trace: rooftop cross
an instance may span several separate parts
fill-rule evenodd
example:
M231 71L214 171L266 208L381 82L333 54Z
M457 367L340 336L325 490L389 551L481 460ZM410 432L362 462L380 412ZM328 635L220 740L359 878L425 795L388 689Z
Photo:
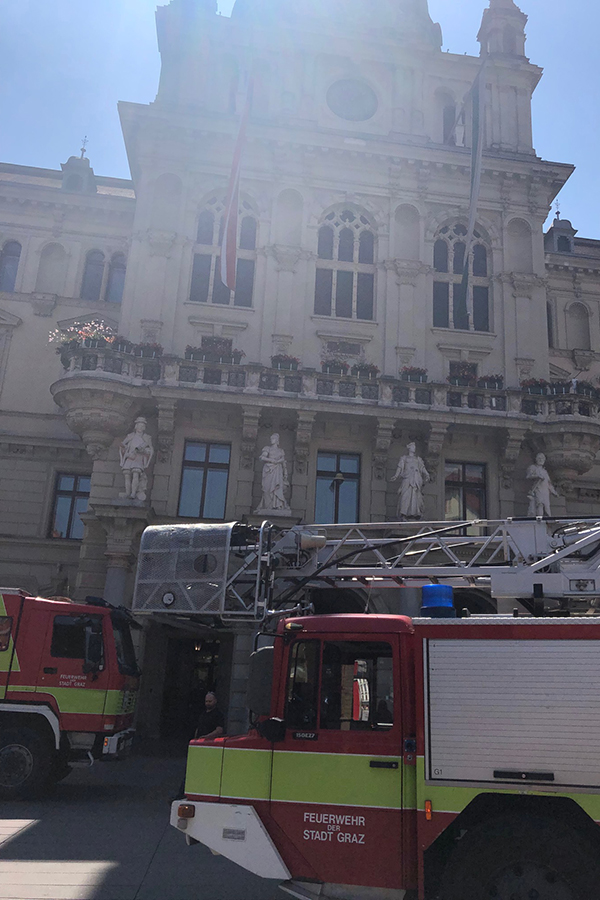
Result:
M89 143L88 139L86 134L83 139L82 141L81 154L81 159L85 158L87 144Z

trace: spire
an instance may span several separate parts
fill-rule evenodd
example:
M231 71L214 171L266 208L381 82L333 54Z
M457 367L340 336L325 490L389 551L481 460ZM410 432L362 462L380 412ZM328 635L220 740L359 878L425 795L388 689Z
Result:
M477 38L481 45L481 56L525 58L525 28L528 18L519 8L513 0L490 0L490 7L484 11L481 28Z

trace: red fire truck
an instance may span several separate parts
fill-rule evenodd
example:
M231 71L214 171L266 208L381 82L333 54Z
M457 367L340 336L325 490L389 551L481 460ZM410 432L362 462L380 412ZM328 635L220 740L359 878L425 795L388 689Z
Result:
M490 900L594 900L600 896L600 704L600 618L594 616L600 591L600 522L507 521L502 523L347 526L341 537L330 528L296 526L282 533L242 526L186 526L149 529L143 537L134 605L141 612L178 609L179 614L218 614L221 620L254 612L261 621L248 678L249 734L194 742L189 746L185 799L172 805L171 822L191 844L200 842L259 876L279 880L283 889L300 900ZM320 587L357 590L374 586L394 589L390 597L401 606L403 591L421 581L422 614L297 615L273 607L308 595L314 601ZM513 598L513 615L455 615L452 587L490 590L495 599Z
M80 604L65 598L42 599L13 588L0 588L0 799L35 797L66 776L73 765L91 765L94 759L115 757L127 749L133 738L132 724L139 677L130 630L132 620L127 611L114 608L96 597Z

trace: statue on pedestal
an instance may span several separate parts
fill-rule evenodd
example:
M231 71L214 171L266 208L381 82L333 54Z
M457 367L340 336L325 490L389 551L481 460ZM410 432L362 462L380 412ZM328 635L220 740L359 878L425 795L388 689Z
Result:
M134 430L124 438L119 448L120 458L120 465L123 472L125 483L125 492L119 495L125 499L145 501L147 496L148 478L146 472L154 454L154 450L151 438L146 432L147 420L142 417L135 419Z
M408 453L400 458L396 472L391 480L394 482L400 480L400 485L398 492L397 516L399 520L422 519L424 507L423 491L424 485L431 480L428 472L422 459L416 455L416 444L412 442L407 445Z
M535 463L528 468L526 478L534 482L528 495L529 501L528 516L534 517L543 516L551 517L550 495L558 497L558 493L552 484L549 474L545 467L546 458L543 453L539 453L536 457Z
M289 487L289 478L285 454L279 445L280 436L276 433L271 436L269 445L263 448L259 459L264 463L262 474L262 499L256 513L260 514L267 511L273 511L289 515L290 507L285 497L285 489Z

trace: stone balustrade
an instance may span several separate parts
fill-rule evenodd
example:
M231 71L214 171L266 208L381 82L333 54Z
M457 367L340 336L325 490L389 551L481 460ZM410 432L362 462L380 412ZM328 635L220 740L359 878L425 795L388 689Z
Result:
M256 363L241 364L192 361L173 356L139 357L107 347L93 348L79 347L68 351L68 368L64 378L85 373L91 377L103 375L122 383L143 385L178 386L199 391L221 391L225 393L262 394L362 405L393 408L403 407L460 410L466 414L473 412L487 415L524 416L541 419L569 416L596 420L600 415L600 399L575 393L548 396L528 393L519 388L494 390L443 383L413 383L387 376L374 379L348 375L325 374L312 369L292 370L273 369Z

